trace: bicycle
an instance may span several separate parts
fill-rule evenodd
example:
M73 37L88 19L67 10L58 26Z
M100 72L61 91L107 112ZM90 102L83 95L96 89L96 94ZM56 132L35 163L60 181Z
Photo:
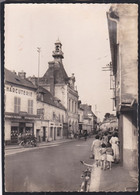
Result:
M89 192L90 183L91 177L91 170L88 166L87 168L84 172L83 170L83 175L82 173L81 177L83 180L82 185L81 183L80 191L83 192ZM87 166L86 162L85 164L84 162L85 161L80 161L81 163Z

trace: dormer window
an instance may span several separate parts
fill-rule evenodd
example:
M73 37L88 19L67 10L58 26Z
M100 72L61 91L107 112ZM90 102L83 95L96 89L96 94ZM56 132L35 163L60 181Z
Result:
M37 100L42 101L43 101L43 94L39 93L38 95L37 93Z

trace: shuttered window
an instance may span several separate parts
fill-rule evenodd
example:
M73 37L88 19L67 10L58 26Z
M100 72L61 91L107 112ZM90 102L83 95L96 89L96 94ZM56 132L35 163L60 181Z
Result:
M14 97L14 111L15 113L19 113L20 111L21 99L18 97Z
M33 100L28 100L28 114L33 114Z

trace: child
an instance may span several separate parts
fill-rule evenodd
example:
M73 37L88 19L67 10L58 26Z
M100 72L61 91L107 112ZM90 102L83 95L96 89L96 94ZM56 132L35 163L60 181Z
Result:
M105 170L106 168L106 145L103 143L101 146L100 152L101 156L101 169Z
M103 142L106 146L108 142L108 134L109 133L105 132L102 139L102 144Z
M114 163L113 153L113 149L112 151L111 145L112 144L108 143L106 151L107 159L107 169L108 167L111 171L112 163L113 161Z

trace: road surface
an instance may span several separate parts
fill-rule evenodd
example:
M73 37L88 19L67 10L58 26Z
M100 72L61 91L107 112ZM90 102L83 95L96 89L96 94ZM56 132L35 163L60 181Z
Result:
M82 139L66 143L58 143L48 146L40 148L32 149L20 152L21 149L14 149L9 154L11 155L6 155L5 160L5 185L6 183L5 191L10 192L46 192L50 191L53 192L68 191L72 192L73 191L77 191L80 189L80 185L82 181L81 177L82 171L86 168L80 164L80 160L83 160L91 164L93 163L93 160L89 159L90 153L90 149L93 138L91 138L86 141Z

